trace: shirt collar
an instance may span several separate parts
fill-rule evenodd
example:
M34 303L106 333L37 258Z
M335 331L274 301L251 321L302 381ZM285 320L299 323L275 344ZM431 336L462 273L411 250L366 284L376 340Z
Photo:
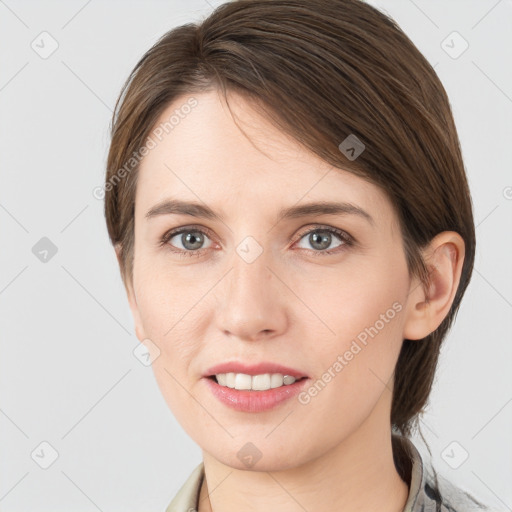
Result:
M393 439L396 443L396 450L403 450L403 455L410 460L410 475L406 475L402 474L401 476L409 485L409 494L403 512L435 512L438 508L434 493L430 492L430 486L427 473L421 456L414 444L406 437L395 434L393 434Z

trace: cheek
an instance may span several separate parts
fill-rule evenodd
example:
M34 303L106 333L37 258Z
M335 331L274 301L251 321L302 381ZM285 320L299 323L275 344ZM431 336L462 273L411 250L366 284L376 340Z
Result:
M197 357L201 350L197 328L198 321L197 314L198 309L194 307L201 295L191 287L185 287L168 277L162 279L162 273L153 267L152 271L140 276L137 295L140 314L146 336L154 342L160 351L159 356L152 362L152 370L161 393L169 408L180 423L188 431L194 428L192 416L190 412L191 398L189 393L190 383L190 365Z
M319 324L323 338L337 345L339 340L350 340L377 323L378 330L389 332L396 327L395 317L402 307L403 298L407 289L407 274L405 264L401 266L396 264L396 258L373 258L361 259L360 263L356 261L348 263L337 268L331 268L297 280L294 288L310 309L315 312L324 325Z
M164 365L172 372L179 372L180 365L186 367L183 363L189 361L198 351L198 338L196 331L198 323L197 314L200 308L196 307L198 301L205 292L202 285L198 282L189 282L162 269L155 265L141 265L137 269L135 286L137 291L137 301L140 317L146 336L152 340L158 347L162 356L155 361L156 367Z
M310 284L300 292L310 299L311 309L318 311L318 315L326 328L313 319L322 335L322 343L315 345L317 376L321 376L328 372L337 376L330 381L337 383L327 386L331 390L326 394L333 393L347 401L348 410L353 409L364 395L371 402L383 389L393 373L402 342L403 317L402 312L404 308L403 300L407 287L407 274L405 266L388 271L390 267L386 261L382 260L360 268L351 268L350 272L339 272L321 280L316 280L314 287ZM326 374L322 380L329 380L330 376ZM346 392L351 390L358 390L356 394Z
M165 253L160 250L155 254L151 254L146 247L140 247L140 251L135 259L134 268L134 283L136 287L139 310L148 328L157 329L160 334L167 332L184 314L184 310L190 309L197 300L197 287L199 281L190 281L183 269L166 264Z

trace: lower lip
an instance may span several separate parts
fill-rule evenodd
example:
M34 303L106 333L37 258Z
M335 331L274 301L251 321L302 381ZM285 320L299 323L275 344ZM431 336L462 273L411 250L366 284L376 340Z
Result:
M291 384L263 391L243 390L238 390L224 386L219 385L216 381L210 378L205 378L210 389L214 396L226 405L236 410L244 412L260 412L270 410L299 394L306 384L309 379L305 378L297 381Z

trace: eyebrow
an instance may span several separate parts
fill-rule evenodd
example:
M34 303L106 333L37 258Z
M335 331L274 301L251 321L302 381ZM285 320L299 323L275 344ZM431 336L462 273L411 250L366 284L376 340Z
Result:
M345 202L329 202L324 201L285 208L279 212L278 217L281 220L293 219L310 216L333 215L355 215L366 219L372 226L376 225L371 215L359 206ZM223 217L206 205L200 203L169 199L162 202L154 206L144 216L148 219L163 215L179 214L219 221L224 222Z

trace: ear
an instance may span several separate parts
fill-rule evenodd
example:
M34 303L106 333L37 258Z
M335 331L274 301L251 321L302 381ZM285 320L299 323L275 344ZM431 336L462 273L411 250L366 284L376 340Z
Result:
M136 335L141 342L147 338L143 325L132 281L128 281L123 271L122 258L121 256L122 252L122 246L118 242L115 247L116 256L120 267L124 285L126 291L130 309L134 320Z
M465 246L464 241L458 233L451 231L445 231L435 236L423 253L429 274L429 283L427 292L418 278L411 280L406 309L406 319L404 327L403 338L415 340L424 338L437 329L448 313L452 304L459 284L465 253Z

